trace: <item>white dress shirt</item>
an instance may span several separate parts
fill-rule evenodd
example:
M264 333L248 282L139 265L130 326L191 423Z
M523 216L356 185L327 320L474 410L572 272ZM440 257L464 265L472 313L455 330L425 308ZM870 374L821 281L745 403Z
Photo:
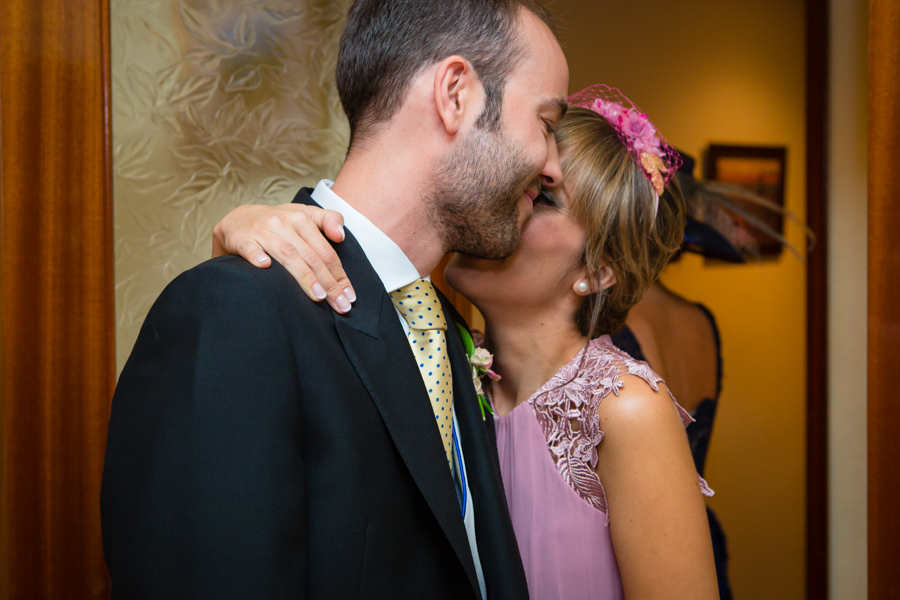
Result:
M383 284L386 292L390 293L421 278L416 268L399 246L369 220L331 190L333 181L322 179L311 194L312 199L323 208L338 212L343 216L345 228L351 231ZM474 523L474 508L470 491L467 482L465 460L457 432L459 428L454 407L453 415L454 437L454 463L459 479L457 483L465 527L481 592L482 598L487 599L482 567L478 553ZM395 306L396 313L405 333L409 335L409 325ZM448 326L452 320L447 316ZM430 280L430 275L424 278Z

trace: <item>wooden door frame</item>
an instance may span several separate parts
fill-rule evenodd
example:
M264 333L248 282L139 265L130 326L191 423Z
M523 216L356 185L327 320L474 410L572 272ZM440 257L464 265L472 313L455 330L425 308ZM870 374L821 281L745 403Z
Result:
M4 0L0 5L0 307L0 350L2 379L0 406L0 599L40 600L65 597L102 599L109 596L109 580L101 544L99 495L110 403L115 379L115 340L110 108L109 0Z
M806 25L807 165L806 169L807 223L817 237L815 248L808 254L807 267L807 429L806 528L806 587L808 600L818 600L828 598L828 386L827 375L828 354L827 197L828 123L830 28L829 5L827 1L806 0Z
M895 598L900 585L900 512L896 509L900 494L900 437L900 405L896 397L896 379L900 369L900 245L895 229L900 220L900 204L896 198L900 185L900 172L895 165L900 146L900 46L896 35L900 25L900 7L895 0L869 0L868 143L868 405L867 424L868 470L868 582L869 599L876 600Z
M828 224L827 197L828 127L829 3L806 0L806 222L816 235L816 247L808 254L806 276L806 343L807 353L806 386L806 597L812 600L828 598Z

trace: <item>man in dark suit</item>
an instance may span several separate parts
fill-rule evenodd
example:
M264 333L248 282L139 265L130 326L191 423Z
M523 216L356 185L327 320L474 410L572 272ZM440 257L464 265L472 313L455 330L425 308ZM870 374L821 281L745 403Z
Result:
M348 238L336 248L359 297L335 301L341 312L310 302L281 265L262 271L235 257L215 259L186 272L169 285L152 308L119 381L112 408L101 499L104 544L114 598L525 598L527 588L500 480L496 449L489 443L451 305L432 288L427 276L449 249L497 259L513 251L542 181L557 186L561 177L552 129L564 113L568 74L563 53L536 6L524 0L356 0L340 43L337 84L352 129L348 158L336 181L301 190L295 201L337 210L344 216Z

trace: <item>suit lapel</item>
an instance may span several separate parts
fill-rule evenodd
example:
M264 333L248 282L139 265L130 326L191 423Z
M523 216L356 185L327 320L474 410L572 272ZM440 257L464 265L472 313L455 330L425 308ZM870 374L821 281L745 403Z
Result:
M483 419L472 379L470 367L456 327L451 325L448 331L448 346L454 381L454 408L459 426L459 435L466 458L467 473L475 510L475 522L480 558L489 597L528 597L527 585L502 483L495 436L493 436L493 416L489 414ZM445 313L451 319L463 325L464 321L445 297L441 295Z
M345 241L334 247L359 298L347 315L334 314L337 332L352 364L366 387L413 479L431 509L468 575L470 582L477 595L478 583L453 480L447 464L442 441L435 425L429 397L414 357L393 305L381 282L352 233L348 231ZM301 190L293 202L315 205L306 190Z

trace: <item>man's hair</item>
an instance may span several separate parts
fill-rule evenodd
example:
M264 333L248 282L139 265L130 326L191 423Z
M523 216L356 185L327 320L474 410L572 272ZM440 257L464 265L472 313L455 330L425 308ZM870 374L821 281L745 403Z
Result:
M504 83L524 53L524 48L517 36L518 17L522 9L530 11L550 25L549 13L535 0L356 0L350 10L341 39L336 74L338 92L350 125L351 145L371 134L378 125L390 120L399 109L406 97L412 80L424 69L452 55L460 55L471 63L486 91L485 107L476 124L491 131L499 127Z

